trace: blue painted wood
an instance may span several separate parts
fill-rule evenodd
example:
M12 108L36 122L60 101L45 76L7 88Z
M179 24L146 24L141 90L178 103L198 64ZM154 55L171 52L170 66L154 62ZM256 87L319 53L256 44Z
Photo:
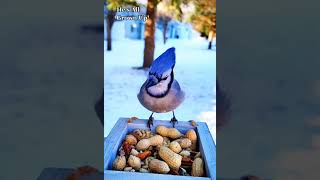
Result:
M205 162L206 170L206 174L210 177L216 177L216 147L213 139L206 123L198 123L197 131L200 143L199 144L201 154Z
M206 175L209 177L196 177L180 176L166 175L146 173L115 171L112 170L112 163L116 156L118 150L126 134L136 129L147 129L147 119L136 120L132 123L128 123L128 118L120 118L113 128L110 133L105 140L104 147L105 153L104 158L105 168L104 175L105 179L116 180L156 180L160 179L173 180L187 180L191 179L206 180L216 180L216 147L207 125L206 123L202 122L197 122L198 126L196 127L192 126L190 122L183 121L179 121L176 128L183 133L185 133L190 129L195 129L198 135L199 139L199 147L205 163ZM167 120L155 120L152 129L153 133L158 125L163 125L167 127L171 127L173 125Z
M121 171L117 171L105 170L104 177L105 180L211 180L210 178L206 177L201 177L183 176L177 176L165 174L145 173L127 172Z
M112 163L116 157L118 149L120 148L121 144L127 133L127 127L128 123L127 122L128 120L124 118L120 118L113 128L110 133L107 137L104 142L104 169L111 169L112 167Z

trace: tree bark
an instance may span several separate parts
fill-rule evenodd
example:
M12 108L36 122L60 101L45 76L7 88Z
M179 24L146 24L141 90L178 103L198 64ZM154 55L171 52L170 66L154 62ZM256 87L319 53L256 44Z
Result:
M145 25L145 32L144 30L145 40L144 55L143 68L147 68L151 66L154 57L155 41L155 29L156 13L156 9L157 1L155 0L148 0L147 9L147 14L149 17L146 22Z
M107 51L111 51L112 49L112 28L114 21L114 17L116 13L115 11L110 10L109 12L108 10L107 19Z
M214 13L214 22L212 26L211 27L211 31L209 33L209 44L208 48L209 50L212 49L212 42L214 38L216 35L216 16Z
M209 41L208 49L211 50L212 48L212 40Z
M212 49L212 42L214 38L214 31L210 31L209 34L209 38L208 36L209 40L208 50L209 48L209 50Z

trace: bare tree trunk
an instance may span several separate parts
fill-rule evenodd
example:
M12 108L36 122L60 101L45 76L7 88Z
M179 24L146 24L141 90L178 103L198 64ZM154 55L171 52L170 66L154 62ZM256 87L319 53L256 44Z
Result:
M208 47L209 50L213 49L212 48L212 41L210 41Z
M209 37L208 40L209 38L209 43L208 48L209 50L212 49L212 42L214 38L214 31L210 31L209 33Z
M166 44L167 38L166 36L167 32L168 23L169 21L168 20L164 20L163 23L164 23L163 26L163 40L164 44Z
M144 31L145 39L144 58L143 64L143 68L147 68L151 66L154 57L155 41L155 29L156 13L156 9L157 1L155 0L148 0L147 9L147 15L149 15L149 17L146 22L145 25L145 33Z
M208 48L209 50L212 49L212 42L214 38L216 35L216 16L214 13L214 22L212 26L211 27L211 31L209 33L209 44Z
M110 11L112 10L108 11L107 20L108 18L107 23L107 51L111 51L112 49L112 28L114 21L114 17L116 13L115 11Z

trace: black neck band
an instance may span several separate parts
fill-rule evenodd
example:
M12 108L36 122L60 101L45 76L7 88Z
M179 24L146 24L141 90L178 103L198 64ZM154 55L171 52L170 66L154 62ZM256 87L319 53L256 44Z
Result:
M174 79L174 74L172 70L170 77L171 75L171 77L170 81L168 85L168 89L163 93L159 95L153 95L149 92L147 88L146 87L146 91L151 97L160 98L161 98L165 96L169 93L170 90Z

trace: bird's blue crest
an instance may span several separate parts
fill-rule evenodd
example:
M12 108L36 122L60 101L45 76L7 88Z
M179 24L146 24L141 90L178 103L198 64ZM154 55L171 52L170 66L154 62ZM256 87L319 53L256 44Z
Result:
M164 72L174 67L175 65L175 58L176 60L175 52L175 48L173 47L171 47L162 54L157 58L154 60L151 66L149 73L154 74L161 76Z

